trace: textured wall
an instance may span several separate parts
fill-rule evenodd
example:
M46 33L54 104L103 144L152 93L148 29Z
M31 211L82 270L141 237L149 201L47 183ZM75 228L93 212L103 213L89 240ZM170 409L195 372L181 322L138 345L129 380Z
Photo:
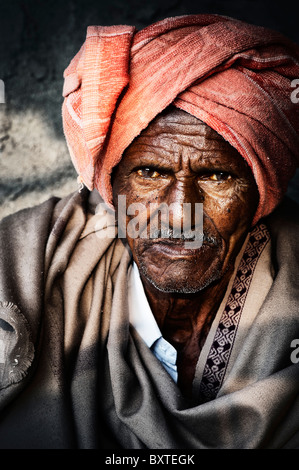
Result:
M290 2L259 1L157 0L142 1L134 0L65 0L0 0L0 79L4 80L6 104L0 104L0 218L21 208L33 205L42 201L53 195L62 196L77 189L76 176L69 158L62 130L61 115L63 71L84 40L87 26L91 24L109 25L114 24L132 24L140 28L165 17L191 13L217 13L235 17L257 24L277 29L299 43L299 34L296 11ZM295 179L291 188L292 196L299 198L298 186Z

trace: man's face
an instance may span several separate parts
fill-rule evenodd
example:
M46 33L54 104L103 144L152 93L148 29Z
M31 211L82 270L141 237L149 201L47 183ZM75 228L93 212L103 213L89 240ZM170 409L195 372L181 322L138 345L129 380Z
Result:
M114 172L112 181L114 203L117 209L118 195L125 195L127 208L133 203L142 203L143 211L138 217L142 224L148 228L150 223L150 204L158 204L165 203L169 206L175 202L175 207L188 203L195 207L194 203L203 203L203 224L204 240L202 246L195 248L186 248L185 240L176 238L126 237L142 276L158 289L164 292L192 293L200 291L220 279L233 265L235 258L245 239L258 203L258 191L251 172L244 160L235 149L213 130L194 117L180 110L170 109L159 116L140 134L126 150L121 161ZM179 210L170 213L169 224L170 228L181 230L183 222L183 212ZM136 216L126 214L126 223Z

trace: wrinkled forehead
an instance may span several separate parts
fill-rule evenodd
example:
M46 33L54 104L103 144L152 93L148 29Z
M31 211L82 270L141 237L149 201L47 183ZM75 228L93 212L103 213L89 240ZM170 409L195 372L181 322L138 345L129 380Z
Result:
M165 144L169 148L177 146L189 146L194 149L202 150L207 148L211 151L216 150L223 150L229 153L237 154L241 160L245 159L219 134L213 129L201 120L190 114L171 105L154 119L134 140L124 153L123 158L133 149L137 147L149 144L153 145L157 144L157 146Z
M225 141L223 137L201 120L190 114L173 106L170 106L156 117L141 134L151 135L155 131L168 132L175 131L188 134L196 134L205 136L210 139L214 139L220 141Z

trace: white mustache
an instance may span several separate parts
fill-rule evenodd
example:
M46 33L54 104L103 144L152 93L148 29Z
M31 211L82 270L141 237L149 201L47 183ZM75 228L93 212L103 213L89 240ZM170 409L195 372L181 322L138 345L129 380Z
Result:
M156 229L150 232L150 239L161 239L182 240L186 240L190 241L198 239L202 240L203 244L205 242L216 246L220 244L216 237L201 232L197 232L196 229L192 230L186 230L182 232L180 230L176 230L172 228L166 227L167 228Z

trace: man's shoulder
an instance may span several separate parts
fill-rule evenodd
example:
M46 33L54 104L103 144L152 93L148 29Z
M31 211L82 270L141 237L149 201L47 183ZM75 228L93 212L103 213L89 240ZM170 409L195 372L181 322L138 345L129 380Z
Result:
M47 216L52 214L54 208L59 200L60 198L52 197L37 205L30 207L24 208L6 216L0 220L0 230L14 230L18 228L25 231L30 227L41 219L47 218Z
M1 270L7 273L9 266L12 271L22 266L22 273L25 269L27 264L34 264L34 260L44 257L45 250L50 234L53 229L54 225L61 225L61 219L67 220L71 213L71 209L67 215L66 208L80 203L80 199L73 194L62 198L52 197L40 204L33 207L26 208L7 216L0 221L0 248Z
M299 225L299 205L293 200L286 197L273 213L264 219L269 230L273 247L273 253L280 267L284 266L288 269L297 269L299 257L299 247L298 243Z
M284 234L286 236L291 233L298 232L299 226L299 204L294 200L286 196L276 209L270 215L265 218L265 221L274 235Z
M11 233L14 239L17 234L29 235L31 233L36 233L49 232L55 222L63 212L67 206L81 205L84 206L88 197L87 192L80 195L76 192L67 195L61 198L53 196L41 203L33 206L22 209L3 218L0 222L0 233Z
M53 197L42 203L33 207L23 209L5 217L0 222L0 249L2 260L7 256L11 256L15 253L19 254L34 250L43 249L47 238L51 228L51 224L53 213L58 202L58 199Z

